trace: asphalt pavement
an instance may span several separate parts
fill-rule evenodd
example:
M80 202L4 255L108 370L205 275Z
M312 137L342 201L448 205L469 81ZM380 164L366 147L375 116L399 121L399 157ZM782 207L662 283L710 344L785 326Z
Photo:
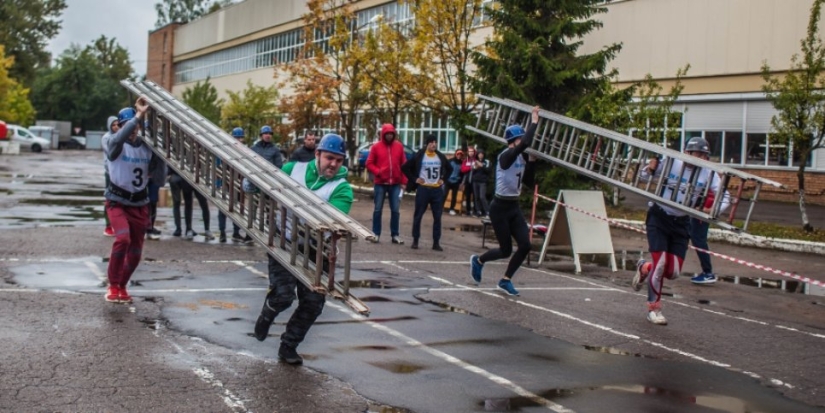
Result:
M732 281L697 287L684 278L666 283L664 310L670 324L656 327L645 320L644 296L629 289L631 270L610 271L603 257L586 257L582 274L575 274L569 251L554 251L543 265L522 266L514 280L521 297L505 296L494 287L506 263L488 263L480 286L470 283L468 257L483 250L479 219L444 215L443 253L429 249L431 218L424 216L422 249L409 249L412 195L402 201L402 232L406 245L357 243L352 259L355 293L372 308L369 319L358 316L332 299L300 350L306 365L297 368L276 362L278 338L290 314L280 315L267 340L260 343L250 335L266 290L266 262L262 247L173 238L170 209L159 209L160 241L148 241L130 292L137 298L132 306L103 302L103 282L111 239L102 236L102 171L99 153L64 151L47 154L0 157L0 335L0 411L26 411L427 412L523 411L590 412L619 411L674 412L814 412L825 407L825 367L819 362L825 353L825 301L818 290L781 285L782 276L728 262L714 261L720 274ZM823 257L714 244L712 250L821 279L825 263ZM627 231L611 230L620 267L630 268L645 246L642 236ZM370 228L373 206L369 193L359 194L351 215ZM686 271L696 269L695 255L689 254ZM389 213L385 209L383 226L388 229ZM204 223L197 218L194 230L201 231ZM212 209L212 231L218 226ZM489 233L486 246L496 245Z

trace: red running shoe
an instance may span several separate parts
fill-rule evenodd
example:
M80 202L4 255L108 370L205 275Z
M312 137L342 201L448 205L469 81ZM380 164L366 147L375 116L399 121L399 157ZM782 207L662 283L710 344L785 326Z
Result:
M107 292L105 296L105 300L108 302L119 303L120 301L121 290L118 286L112 285L110 285L107 290Z
M129 295L125 286L123 286L119 288L119 302L124 303L132 303L133 301L132 297Z
M115 235L113 228L109 227L107 227L106 229L105 227L103 234L106 236L110 237L114 237Z

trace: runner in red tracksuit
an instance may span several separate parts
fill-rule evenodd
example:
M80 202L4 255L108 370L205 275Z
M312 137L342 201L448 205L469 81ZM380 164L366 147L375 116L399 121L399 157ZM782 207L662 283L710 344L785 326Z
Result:
M400 198L402 187L406 185L407 179L401 170L401 166L406 162L406 157L403 144L397 141L397 132L392 124L383 124L380 133L380 140L371 147L365 166L374 177L374 198L375 206L373 214L373 224L372 231L380 238L382 221L382 211L385 198L389 198L391 213L391 219L390 223L392 243L397 244L404 244L399 236L400 232ZM374 242L379 242L377 237Z

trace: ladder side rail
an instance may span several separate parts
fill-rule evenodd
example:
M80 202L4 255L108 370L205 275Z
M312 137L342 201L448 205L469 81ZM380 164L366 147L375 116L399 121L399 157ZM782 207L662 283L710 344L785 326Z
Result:
M613 140L617 140L641 147L651 152L657 153L663 156L672 157L694 164L700 167L710 169L722 173L727 173L747 179L762 182L780 188L784 188L783 184L754 175L720 164L692 157L684 153L636 138L631 137L597 126L542 109L539 113L540 117L545 117L579 129L585 130ZM477 95L478 98L519 109L524 112L532 112L532 107L523 103L507 99L503 99L482 95Z
M723 228L738 231L739 229L726 223L722 222L706 213L697 210L692 208L688 208L681 204L659 197L655 197L649 192L622 182L610 180L605 177L556 158L551 157L543 153L537 152L529 148L526 152L558 165L572 170L595 180L619 187L634 193L639 194L656 202L667 206L686 214L714 224ZM469 130L503 143L503 139L497 136L489 134L487 132L475 129L474 127L468 126Z

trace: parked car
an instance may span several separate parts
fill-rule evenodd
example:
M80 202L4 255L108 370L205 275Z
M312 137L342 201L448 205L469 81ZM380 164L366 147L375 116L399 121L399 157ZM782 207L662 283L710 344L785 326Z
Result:
M40 152L50 147L51 143L48 139L40 138L25 128L18 125L7 125L8 135L11 141L19 144L21 149L27 149L33 152Z
M371 146L375 143L371 142L369 143L365 143L358 147L357 151L358 159L358 170L361 171L366 167L366 161L368 157ZM415 150L414 150L409 146L404 143L404 150L407 161L412 160L415 154Z
M86 149L86 137L80 136L71 136L68 141L62 143L64 149Z

